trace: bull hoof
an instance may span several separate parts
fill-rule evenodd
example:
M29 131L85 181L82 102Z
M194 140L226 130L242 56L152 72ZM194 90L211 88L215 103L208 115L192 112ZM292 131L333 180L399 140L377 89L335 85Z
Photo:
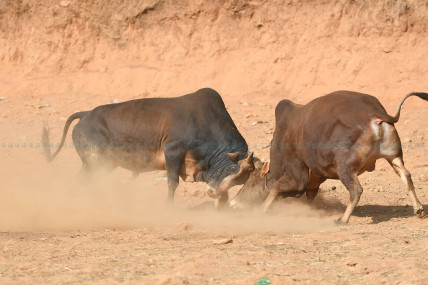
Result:
M425 217L426 215L425 211L423 210L419 211L418 210L418 214L417 212L419 218L421 218L421 219Z
M336 220L334 220L334 221L336 225L339 225L342 226L347 224L341 220L343 219L340 218Z

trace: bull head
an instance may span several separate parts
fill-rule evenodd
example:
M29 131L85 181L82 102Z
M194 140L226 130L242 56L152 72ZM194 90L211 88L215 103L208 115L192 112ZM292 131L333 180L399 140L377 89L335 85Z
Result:
M225 153L234 163L233 164L229 164L225 167L218 170L218 173L214 179L216 179L218 184L214 183L208 183L208 189L207 194L212 198L219 199L223 197L223 201L225 200L223 196L227 195L227 191L234 186L244 184L248 179L250 175L255 169L254 162L255 158L253 153L249 152L243 159L239 160L239 153ZM241 153L241 157L243 156Z
M256 161L255 166L255 170L251 174L249 178L238 192L234 199L231 200L229 204L232 208L236 209L260 204L265 200L273 183L273 177L269 170L269 162Z

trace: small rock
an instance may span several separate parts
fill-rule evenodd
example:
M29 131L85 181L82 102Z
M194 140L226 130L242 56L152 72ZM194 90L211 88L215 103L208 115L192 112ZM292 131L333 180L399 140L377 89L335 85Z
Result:
M68 7L69 6L71 2L69 1L60 1L59 5L62 7Z
M333 191L337 189L336 186L334 186L330 189L332 190L333 190Z
M224 238L224 239L213 241L213 244L216 245L223 245L233 243L233 239L231 238Z
M115 104L119 103L119 99L117 98L116 97L113 101L114 105Z
M352 267L354 267L358 264L356 263L347 263L346 265Z
M6 100L8 98L6 97L0 97L0 101Z
M408 143L412 142L412 139L410 138L405 138L403 141L403 143Z
M50 104L45 104L41 105L29 105L32 106L37 109L47 108L50 107ZM28 106L27 104L26 106Z

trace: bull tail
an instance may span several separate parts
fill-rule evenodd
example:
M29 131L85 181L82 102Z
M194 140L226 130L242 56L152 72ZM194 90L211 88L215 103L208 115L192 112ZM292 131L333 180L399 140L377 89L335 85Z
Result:
M428 101L428 93L417 92L414 92L407 94L401 101L398 106L396 113L392 118L392 119L391 123L395 123L399 121L401 109L403 104L406 99L412 96L417 96L422 99Z
M57 149L54 154L51 153L51 149L49 137L49 128L47 124L45 123L43 124L42 139L42 145L44 150L44 154L48 162L51 162L58 154L61 150L64 144L69 127L72 122L76 119L80 119L85 116L88 112L77 112L70 116L67 120L64 127L63 134L61 141Z

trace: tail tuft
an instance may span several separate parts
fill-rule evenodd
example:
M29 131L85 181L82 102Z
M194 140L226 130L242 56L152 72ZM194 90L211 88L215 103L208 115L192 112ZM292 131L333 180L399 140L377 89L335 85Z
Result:
M48 163L52 161L52 156L50 143L49 136L49 127L47 123L45 122L43 122L42 139L42 145L44 154Z
M56 151L52 155L51 150L51 146L49 138L49 128L46 122L43 122L42 139L42 145L44 152L44 154L48 162L51 162L58 154L62 148L65 142L66 137L69 127L73 120L78 119L80 119L85 116L88 112L77 112L68 118L64 127L63 134L61 141Z

